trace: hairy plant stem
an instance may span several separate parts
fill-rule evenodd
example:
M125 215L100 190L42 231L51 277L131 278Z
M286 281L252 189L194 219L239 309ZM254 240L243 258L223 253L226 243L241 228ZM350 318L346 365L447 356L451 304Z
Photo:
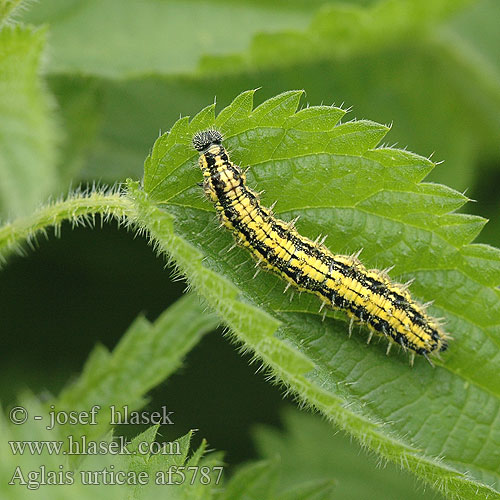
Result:
M4 262L9 255L15 252L24 253L20 243L26 241L31 247L39 234L47 235L47 229L53 227L55 235L59 235L62 222L68 221L74 226L82 224L94 224L96 215L100 216L102 221L106 221L111 218L121 219L128 219L134 214L134 205L125 194L110 190L98 190L88 193L70 195L67 199L48 204L38 209L30 215L15 220L0 227L0 263Z

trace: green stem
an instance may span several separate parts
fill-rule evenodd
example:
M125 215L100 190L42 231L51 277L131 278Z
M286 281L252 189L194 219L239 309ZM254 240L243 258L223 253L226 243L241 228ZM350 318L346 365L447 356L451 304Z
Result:
M38 233L47 234L47 228L54 227L54 233L58 235L62 221L69 220L74 225L87 222L91 223L96 215L100 215L104 220L112 217L120 219L126 217L130 217L134 212L134 207L130 199L121 193L97 191L89 194L79 195L73 195L64 200L52 203L37 210L31 215L17 219L0 227L0 263L5 261L7 256L14 252L21 250L20 244L25 241L31 244Z

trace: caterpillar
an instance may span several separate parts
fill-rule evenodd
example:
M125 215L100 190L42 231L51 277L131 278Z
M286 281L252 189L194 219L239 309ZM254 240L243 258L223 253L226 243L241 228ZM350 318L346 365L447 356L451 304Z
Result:
M366 324L370 331L369 342L375 332L390 339L387 351L395 343L410 351L412 364L416 353L422 355L433 365L427 355L447 349L447 335L442 331L438 320L431 317L425 312L425 307L412 298L405 285L392 282L385 272L367 268L358 260L357 255L351 256L334 254L320 242L311 240L297 232L293 222L288 223L275 217L271 208L262 207L258 194L246 185L245 171L232 163L226 150L222 144L223 139L221 133L213 128L196 133L192 139L193 147L200 153L199 165L203 175L203 188L206 195L214 204L223 225L231 230L238 244L249 249L260 266L279 275L288 282L286 289L291 285L299 289L317 295L329 307L345 311L351 319L349 330L351 334L353 322Z

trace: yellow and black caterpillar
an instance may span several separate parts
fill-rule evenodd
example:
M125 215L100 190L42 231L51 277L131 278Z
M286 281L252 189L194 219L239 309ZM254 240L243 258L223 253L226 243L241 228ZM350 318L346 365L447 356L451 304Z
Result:
M222 145L222 136L217 130L211 129L196 133L193 139L193 147L200 152L199 164L204 178L203 185L205 193L214 204L223 224L232 231L238 244L248 248L263 267L276 273L300 290L315 294L330 307L346 311L352 321L357 321L367 324L372 333L383 334L394 342L428 358L429 353L443 351L447 348L446 336L436 320L427 315L424 306L414 301L404 285L393 283L384 272L366 269L355 256L335 255L322 244L300 235L291 224L274 217L272 210L261 206L258 194L247 186L245 174L242 169L231 162L227 152Z

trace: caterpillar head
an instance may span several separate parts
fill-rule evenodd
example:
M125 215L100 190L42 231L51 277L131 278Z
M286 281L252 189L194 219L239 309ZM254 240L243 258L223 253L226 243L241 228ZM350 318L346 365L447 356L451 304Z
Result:
M215 144L220 145L223 139L221 134L218 130L214 129L209 129L203 131L197 132L194 136L192 142L193 146L197 151L201 152L207 150L211 145Z

